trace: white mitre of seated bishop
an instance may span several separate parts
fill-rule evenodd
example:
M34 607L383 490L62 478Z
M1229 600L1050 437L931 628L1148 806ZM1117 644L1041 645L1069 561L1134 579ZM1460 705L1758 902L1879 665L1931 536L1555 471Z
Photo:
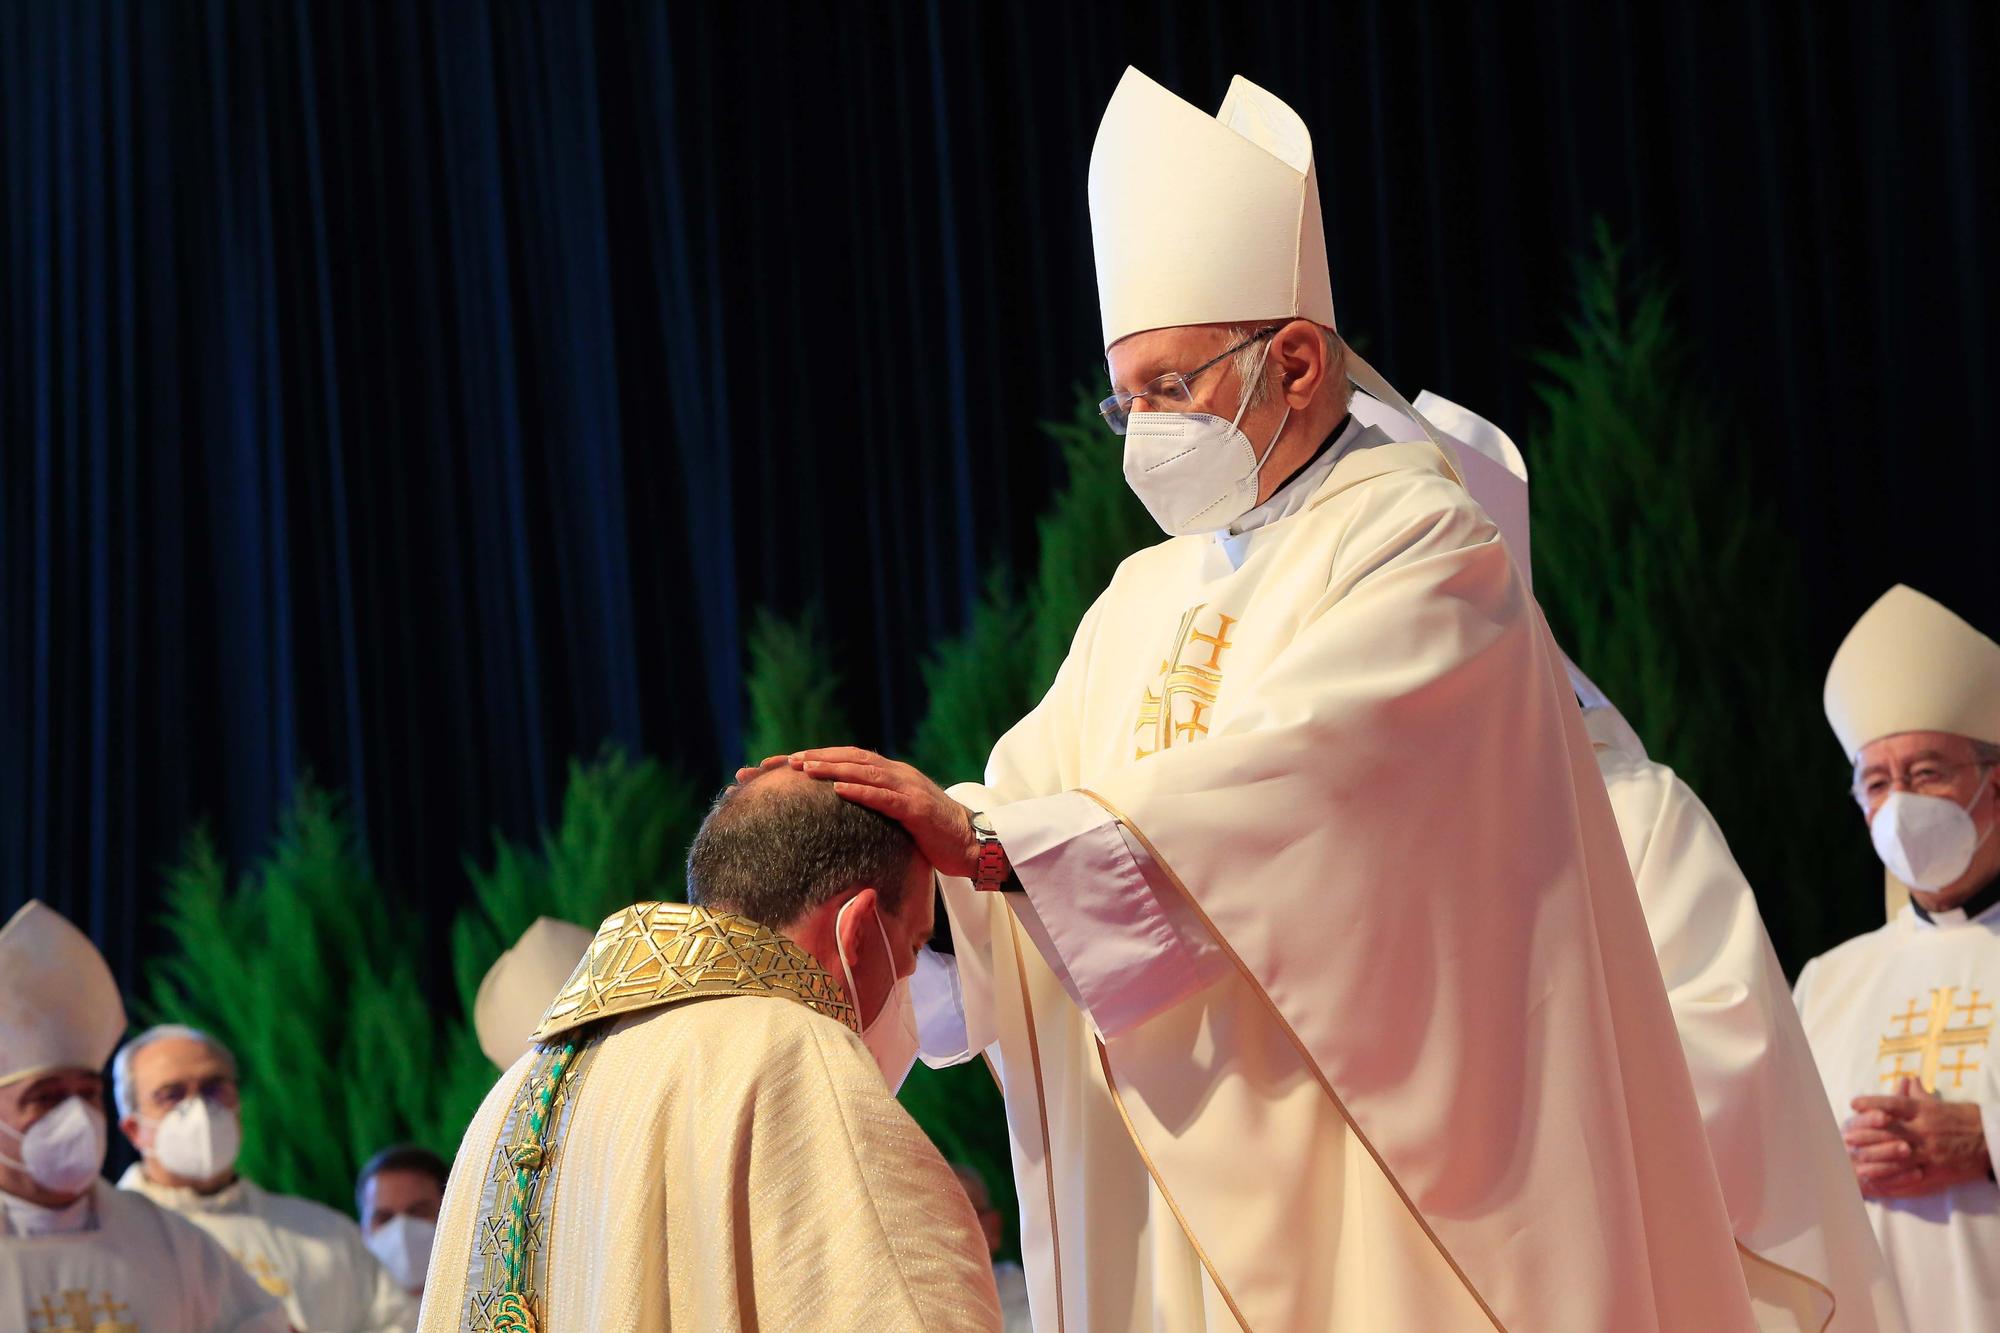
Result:
M1238 75L1213 118L1130 66L1110 99L1093 145L1088 187L1104 346L1148 330L1206 324L1239 324L1295 318L1310 320L1338 336L1310 131L1286 102ZM1370 365L1343 342L1349 380L1371 395L1395 407L1436 444L1430 424Z
M1824 702L1827 719L1851 762L1870 741L1915 730L1943 732L2000 745L2000 645L1932 598L1900 583L1889 590L1863 614L1838 648L1825 680Z
M484 976L474 999L474 1026L482 1052L499 1067L506 1070L531 1044L532 1035L555 996L562 989L593 940L593 931L569 922L541 916L526 930L516 944L500 956Z
M105 960L87 936L51 907L31 899L0 930L0 1087L62 1069L103 1070L126 1031L127 1021L118 987Z

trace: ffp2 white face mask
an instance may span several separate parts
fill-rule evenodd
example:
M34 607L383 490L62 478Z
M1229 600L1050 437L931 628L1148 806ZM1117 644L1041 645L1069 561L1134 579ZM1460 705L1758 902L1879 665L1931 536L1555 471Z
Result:
M861 1035L892 1094L899 1090L918 1054L919 1042L908 977L898 977L874 1019L866 1024ZM844 952L840 956L848 995L859 1017L861 999ZM897 975L895 954L877 908L875 917L892 976ZM842 907L836 918L835 942L837 950L841 926L847 913L858 900L858 896Z
M1261 471L1289 420L1289 405L1261 456L1239 428L1270 352L1271 340L1266 339L1256 374L1245 385L1235 419L1226 421L1210 413L1149 410L1131 412L1126 424L1123 469L1127 482L1156 522L1169 536L1193 535L1225 529L1256 506Z
M40 1118L23 1133L1 1125L0 1132L16 1139L20 1157L16 1159L0 1153L0 1161L22 1170L42 1188L56 1195L76 1195L101 1171L107 1149L107 1127L104 1113L81 1096L73 1096Z
M1986 835L1979 834L1968 809L1986 794L1989 773L1981 768L1979 789L1964 807L1947 798L1893 790L1876 811L1869 825L1871 840L1885 866L1906 886L1930 892L1947 887L1965 873Z
M233 1169L241 1148L241 1126L237 1111L211 1103L207 1098L197 1095L187 1097L159 1119L140 1118L155 1131L149 1155L172 1174L188 1180L209 1181Z

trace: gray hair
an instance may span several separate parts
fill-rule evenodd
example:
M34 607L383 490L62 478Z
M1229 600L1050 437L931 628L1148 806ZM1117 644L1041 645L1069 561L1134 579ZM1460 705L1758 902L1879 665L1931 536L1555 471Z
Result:
M703 821L688 852L686 878L690 902L741 916L774 929L790 924L843 891L859 885L876 888L886 912L898 911L916 847L908 833L894 820L840 797L829 782L771 784L761 775L722 790Z
M1277 376L1265 354L1268 339L1261 339L1238 349L1230 358L1240 384L1251 386L1246 408L1255 408L1270 400ZM1253 337L1271 324L1267 322L1258 324L1232 325L1225 329L1225 347ZM1319 325L1330 361L1341 358L1341 344L1337 334L1332 330ZM1351 392L1351 387L1344 382L1341 387L1344 392Z
M223 1060L232 1079L238 1078L238 1066L233 1052L219 1040L202 1030L179 1024L164 1024L154 1026L128 1041L116 1054L112 1065L114 1101L121 1119L137 1113L132 1073L133 1058L138 1051L158 1040L172 1038L188 1039L202 1043Z

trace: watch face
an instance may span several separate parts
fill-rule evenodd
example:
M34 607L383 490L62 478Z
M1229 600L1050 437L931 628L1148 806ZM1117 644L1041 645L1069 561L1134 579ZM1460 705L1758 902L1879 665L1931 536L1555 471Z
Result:
M989 820L983 812L972 813L969 821L975 834L983 838L992 838L997 836Z

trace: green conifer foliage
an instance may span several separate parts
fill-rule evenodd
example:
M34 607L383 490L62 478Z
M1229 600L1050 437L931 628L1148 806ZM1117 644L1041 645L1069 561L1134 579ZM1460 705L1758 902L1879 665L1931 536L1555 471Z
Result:
M191 838L181 864L169 871L164 925L176 949L151 965L141 1013L147 1022L184 1022L212 1033L235 1053L243 1080L243 1173L272 1189L306 1195L344 1210L351 1205L354 1163L427 1117L432 1093L434 1025L416 973L417 928L370 872L339 798L301 780L268 854L233 888L212 839L201 830Z
M1529 437L1535 592L1558 639L1626 714L1654 757L1676 769L1711 807L1758 896L1769 929L1790 967L1869 923L1876 897L1826 893L1866 852L1825 758L1832 751L1817 709L1824 663L1804 659L1800 570L1756 487L1757 459L1743 429L1725 419L1689 367L1687 343L1673 322L1669 287L1654 273L1634 273L1600 221L1594 250L1577 263L1578 309L1568 322L1568 345L1536 356L1547 419Z
M757 610L749 642L749 666L746 678L748 705L744 743L746 762L754 764L769 756L817 746L850 743L855 732L837 698L842 680L834 667L819 609L810 606L797 620L787 620L762 607Z

